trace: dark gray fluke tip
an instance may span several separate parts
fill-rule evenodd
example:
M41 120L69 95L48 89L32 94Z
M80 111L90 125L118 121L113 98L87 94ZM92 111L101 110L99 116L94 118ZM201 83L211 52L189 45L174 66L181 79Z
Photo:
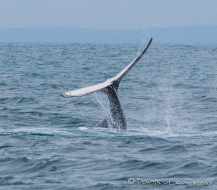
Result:
M62 93L61 96L65 98L69 97L64 93Z

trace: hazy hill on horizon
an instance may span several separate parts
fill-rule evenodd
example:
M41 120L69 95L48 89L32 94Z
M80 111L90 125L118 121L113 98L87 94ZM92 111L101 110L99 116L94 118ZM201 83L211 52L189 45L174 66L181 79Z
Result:
M35 43L39 42L52 43L103 43L122 44L146 42L150 37L154 37L154 43L159 44L217 44L217 26L181 26L179 27L157 28L135 29L109 30L111 29L93 29L71 28L36 28L0 29L0 42L31 42Z

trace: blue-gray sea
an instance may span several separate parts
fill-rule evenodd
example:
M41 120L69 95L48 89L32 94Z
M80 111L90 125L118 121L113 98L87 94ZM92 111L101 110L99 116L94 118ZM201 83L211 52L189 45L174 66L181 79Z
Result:
M128 130L119 132L111 129L95 129L94 126L109 114L109 104L106 96L98 92L87 96L72 98L61 98L61 93L102 82L118 73L135 58L146 44L122 45L110 44L84 44L0 43L0 189L30 190L35 189L77 189L99 190L112 189L178 189L217 189L217 50L217 46L201 45L162 45L152 44L146 54L124 78L119 87L119 97L124 110L128 125Z

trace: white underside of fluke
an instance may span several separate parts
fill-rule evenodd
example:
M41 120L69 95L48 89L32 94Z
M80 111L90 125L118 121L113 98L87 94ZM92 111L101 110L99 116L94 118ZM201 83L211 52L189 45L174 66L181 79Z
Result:
M145 53L149 47L152 41L152 38L151 38L148 44L144 49L131 63L115 76L112 78L106 80L105 82L91 86L83 88L76 90L71 91L63 93L62 96L67 98L68 97L76 97L85 95L90 94L97 91L102 90L102 89L107 87L111 85L115 82L119 84L119 83L121 80L131 69L142 57Z
M64 97L76 97L85 95L90 94L92 93L100 90L113 84L112 83L109 79L105 81L105 82L91 86L82 88L77 90L66 92L61 95Z

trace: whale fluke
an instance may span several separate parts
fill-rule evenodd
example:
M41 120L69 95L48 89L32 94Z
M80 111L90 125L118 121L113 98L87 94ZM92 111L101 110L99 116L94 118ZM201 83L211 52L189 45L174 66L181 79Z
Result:
M104 82L99 84L87 87L78 89L78 90L71 91L63 93L62 96L66 98L71 97L76 97L85 95L90 94L94 92L98 91L115 83L116 83L117 86L117 82L119 84L122 79L132 68L142 57L145 54L149 47L152 41L152 37L149 42L142 52L126 67L120 72L115 76L112 78L108 79Z
M93 92L100 91L106 94L107 95L110 102L110 114L104 121L100 123L95 127L101 127L106 128L110 127L120 129L127 129L127 127L125 118L118 96L118 92L117 92L119 85L120 82L123 78L132 68L142 57L145 54L149 47L152 41L152 37L149 41L149 42L145 48L143 50L131 63L115 76L106 80L105 82L101 83L91 86L63 93L62 96L66 98L71 97L77 97L82 96L93 93Z

